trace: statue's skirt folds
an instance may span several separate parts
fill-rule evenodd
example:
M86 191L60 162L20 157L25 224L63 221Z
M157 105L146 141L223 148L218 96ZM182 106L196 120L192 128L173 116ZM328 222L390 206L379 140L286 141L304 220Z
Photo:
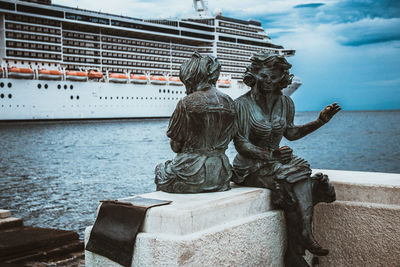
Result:
M173 160L169 160L163 164L158 164L155 171L156 174L155 181L157 185L157 190L161 190L167 192L178 192L193 193L219 191L224 191L229 189L229 183L232 173L228 158L225 154L223 149L220 150L206 151L179 153L176 156Z

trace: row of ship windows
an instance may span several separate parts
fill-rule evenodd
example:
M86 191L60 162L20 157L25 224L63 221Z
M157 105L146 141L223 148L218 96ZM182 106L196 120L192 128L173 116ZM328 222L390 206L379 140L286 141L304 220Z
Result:
M34 49L48 51L61 52L61 47L43 44L35 44L19 42L11 41L7 41L7 47L14 48ZM132 54L127 54L107 52L103 52L102 55L104 57L121 58L134 59L166 62L170 62L170 58L149 56L144 56ZM94 56L98 57L101 53L99 51L87 50L67 48L63 48L63 54L73 54L89 56ZM35 56L35 52L23 51L17 51L11 50L15 52L9 52L7 56L14 56L35 57L39 57L42 55ZM56 55L47 54L47 57L43 56L44 58L55 59L59 59ZM173 59L173 63L182 63L186 60L182 59ZM83 62L96 63L93 61L78 60L78 62ZM173 52L173 56L181 55L181 53L177 53ZM170 54L166 53L168 55ZM184 55L187 56L187 54Z
M53 60L61 60L61 56L60 54L46 53L36 52L32 52L21 50L23 51L15 50L7 50L6 55L12 57L12 56L30 58L48 59Z
M156 100L179 100L179 97L146 97L136 97L136 101L137 100ZM105 96L107 97L99 97L100 100L104 99L105 100L113 100L113 97L109 97ZM130 99L133 100L135 99L135 97L131 97ZM119 97L115 97L115 99L119 100ZM127 97L124 99L129 100L129 98L130 97ZM73 98L73 96L71 96L71 101ZM121 97L122 101L124 98L124 97ZM79 99L79 98L80 97L76 98Z
M6 14L6 19L8 20L12 20L21 22L25 22L35 24L44 25L55 26L59 27L60 26L60 22L43 18L33 17L24 15L12 14Z
M151 49L142 48L134 47L123 46L113 45L105 45L105 44L101 46L103 50L113 50L127 52L134 52L150 54L166 55L170 55L170 51ZM194 51L194 49L189 53L172 51L172 55L176 56L185 57L190 57Z
M124 108L123 107L129 108L127 107L136 107L133 105L88 105L89 108L93 107L95 108L97 107L104 108L102 107L106 108L110 107L111 108L120 107ZM83 108L86 106L84 105L72 105L70 106L71 108L76 107L80 108L79 107ZM10 107L11 109L13 106L13 105L6 105L2 104L1 107L4 108ZM25 108L25 105L15 105L17 108L21 107ZM36 108L35 104L34 106L33 104L32 108ZM63 105L63 108L66 108L66 105ZM160 105L158 104L157 104L158 106ZM175 99L170 99L173 100ZM164 100L166 100L165 98ZM170 100L169 98L168 100ZM161 101L161 98L160 99Z
M82 41L68 40L64 39L63 41L63 45L69 46L73 46L89 48L99 49L100 48L100 44L98 43L86 42Z
M103 52L102 55L104 57L118 58L127 59L133 59L150 61L165 62L170 62L171 58L152 56L146 56L131 54L114 53L108 52ZM187 59L184 59L172 58L172 62L175 63L182 63Z
M6 98L6 95L2 93L0 95L0 99L2 99ZM8 94L8 98L11 99L12 98L12 94Z
M39 26L35 26L23 24L20 24L8 22L6 24L6 29L7 29L32 32L50 34L59 35L61 34L61 30L59 29L43 27Z
M164 93L177 94L181 94L185 93L183 91L164 89L159 89L159 93ZM68 85L66 84L63 85L63 86L60 84L58 84L57 87L59 90L63 88L66 90L68 89ZM48 84L44 84L43 87L44 89L48 89L49 87L49 85ZM40 84L37 84L37 88L40 89L42 88L42 84L38 83ZM69 88L71 90L75 89L74 88L73 85L70 85ZM11 88L11 83L9 83L9 87ZM3 86L4 88L4 83L1 83ZM115 98L118 99L118 97ZM123 96L122 99L124 99ZM78 98L79 100L79 97ZM100 98L101 100L101 97ZM111 98L112 100L112 97Z
M219 27L220 26L231 28L242 30L250 31L253 32L257 32L257 30L253 28L247 26L236 24L229 23L220 21L219 23Z
M245 45L233 44L218 42L217 45L219 47L224 47L238 49L242 49L249 50L257 52L261 50L264 51L270 52L274 52L279 53L276 50L272 49L262 49Z
M64 84L64 86L63 86L60 84L58 84L57 87L60 91L61 88L64 88L66 90L68 89L68 85ZM49 85L48 84L44 84L43 87L44 89L48 89L49 87ZM40 89L42 88L42 84L38 83L40 84L37 84L37 88ZM69 87L72 91L74 87L73 86L73 85L70 85Z
M53 66L58 66L55 62L54 64L50 63L45 63L43 62L41 63L36 62L34 63L37 67L37 65L41 66L39 65L46 66L44 65L49 66L55 65ZM14 64L18 64L18 61L7 60L5 61L7 65L8 64L14 62ZM23 66L25 62L24 61L20 61L20 62ZM31 64L32 63L28 61L27 64ZM33 66L33 63L32 64Z
M250 57L252 54L253 53L239 50L231 50L227 49L217 48L217 53L223 53L232 54L236 55L236 54Z
M231 66L242 67L246 67L250 64L246 63L234 62L222 60L220 61L223 67L224 66Z
M217 32L226 33L240 36L253 37L251 38L263 39L263 37L259 35L251 33L243 32L235 30L227 29L225 29L217 28Z
M6 37L9 38L14 39L18 39L27 40L44 42L57 43L61 43L61 38L59 37L55 37L47 36L32 34L16 32L12 32L8 31L6 33Z
M0 88L4 88L6 85L4 82L0 82ZM7 87L10 88L12 87L12 83L8 82L10 83L7 83Z
M250 63L250 61L249 57L232 56L223 54L217 54L217 58L222 60L224 59L238 61L243 61L249 63Z
M100 51L92 50L72 49L74 48L64 48L63 51L64 54L73 54L78 55L95 56L100 56ZM103 54L104 56L104 53Z
M133 52L150 54L165 55L169 56L171 53L170 51L164 50L149 49L143 48L124 46L113 45L109 45L103 44L102 47L103 50L112 50L126 52ZM100 45L96 43L91 43L79 41L71 40L63 40L63 45L68 46L84 47L85 48L99 49ZM192 49L190 53L172 51L172 55L174 56L183 57L190 57L194 51L194 49Z
M160 64L143 62L127 61L107 60L102 60L102 64L112 65L123 66L140 67L151 68L170 69L179 70L180 65L172 65L171 67L171 64Z
M221 71L234 72L243 73L245 70L245 68L233 68L227 67L223 67L222 66Z
M73 32L63 31L63 37L67 37L77 39L81 39L93 41L98 41L100 39L98 35L94 35L83 33L79 33Z
M56 45L52 45L35 43L22 42L12 41L7 41L6 43L7 47L13 48L17 48L32 49L50 51L61 52L61 46Z
M113 44L117 43L129 45L137 45L142 46L159 48L168 49L179 50L188 51L192 51L197 48L195 47L189 47L177 45L174 45L170 46L170 44L166 44L151 42L135 40L126 39L111 37L102 37L102 41L105 42L113 43Z
M104 73L108 72L107 71L111 72L120 73L127 72L125 71L141 74L149 72L149 70L148 69L134 68L118 68L108 67L104 67L100 70ZM170 70L166 71L157 70L153 70L152 69L151 74L156 75L166 75L179 76L179 71L173 71L171 72ZM75 70L79 71L79 67L82 65L65 65L66 69L71 70ZM99 68L96 66L90 66L94 68Z

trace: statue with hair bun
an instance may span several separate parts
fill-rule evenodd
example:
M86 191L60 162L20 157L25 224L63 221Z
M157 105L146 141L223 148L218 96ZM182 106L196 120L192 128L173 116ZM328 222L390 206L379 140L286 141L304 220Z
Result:
M235 121L235 109L233 100L228 96L217 90L216 84L222 67L216 58L209 56L203 56L196 52L191 59L183 64L180 69L180 78L186 88L187 95L179 101L170 120L167 132L172 150L177 153L174 159L158 164L155 170L155 182L158 190L173 193L197 193L230 190L229 183L232 177L232 172L228 157L225 155L225 151L236 132Z
M234 174L233 181L241 185L267 188L272 190L271 198L274 205L284 211L286 220L287 246L285 257L285 267L309 266L303 257L306 249L318 256L324 256L330 252L326 249L321 247L314 238L312 231L313 206L320 202L331 202L335 200L335 191L327 176L320 173L311 176L311 169L308 162L292 154L292 149L287 146L279 147L282 136L291 141L299 139L318 129L330 120L341 108L337 103L333 103L324 109L316 120L304 125L294 125L294 119L295 111L294 104L290 97L283 95L281 91L290 84L293 76L289 71L291 66L284 57L266 52L260 52L251 57L251 65L247 68L243 80L252 90L235 100L238 130L234 140L235 147L238 153L233 162Z

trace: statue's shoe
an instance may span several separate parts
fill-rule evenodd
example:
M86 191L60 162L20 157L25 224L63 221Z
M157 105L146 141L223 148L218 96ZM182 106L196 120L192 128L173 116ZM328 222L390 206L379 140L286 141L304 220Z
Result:
M327 249L322 248L318 243L314 242L310 245L306 247L309 252L315 255L320 256L327 256L329 254L329 250Z

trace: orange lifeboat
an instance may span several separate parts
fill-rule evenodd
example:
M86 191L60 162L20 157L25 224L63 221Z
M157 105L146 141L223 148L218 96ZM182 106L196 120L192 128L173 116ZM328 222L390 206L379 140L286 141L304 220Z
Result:
M218 80L218 83L217 83L219 87L224 88L228 88L232 85L231 84L230 80Z
M60 80L62 77L62 72L57 70L50 70L42 69L38 71L38 78L41 80Z
M88 74L89 79L101 79L103 77L103 73L99 71L94 70L90 70Z
M178 86L182 86L183 84L180 79L179 77L170 77L169 80L169 84L172 85Z
M128 76L126 74L110 73L109 76L109 81L115 83L126 83L128 80Z
M3 70L0 66L0 77L3 77Z
M168 82L167 81L166 77L162 76L151 76L150 79L151 84L160 85L164 85Z
M86 72L76 71L66 71L66 78L67 80L76 81L87 81L88 75Z
M10 78L25 79L33 79L34 77L34 73L33 69L28 68L24 68L10 67L12 68L8 69L8 75Z
M146 75L142 75L134 74L130 76L130 82L136 84L147 84L148 80L148 79Z

